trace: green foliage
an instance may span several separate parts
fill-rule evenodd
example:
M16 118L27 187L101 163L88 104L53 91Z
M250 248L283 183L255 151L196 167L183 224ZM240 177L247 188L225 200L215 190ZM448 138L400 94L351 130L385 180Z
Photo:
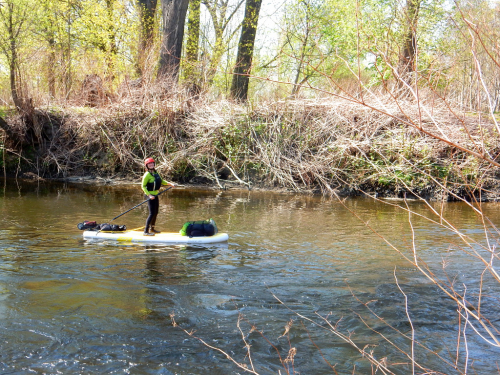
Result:
M281 44L279 48L279 74L281 80L300 85L308 82L320 87L329 80L336 81L348 79L353 80L360 74L361 79L375 85L392 77L392 69L397 66L403 41L407 19L404 3L387 0L364 0L353 2L334 0L321 1L311 0L293 0L287 4L281 24ZM437 74L434 68L442 59L443 53L440 47L445 40L444 31L449 27L445 0L433 1L422 1L418 17L418 69L425 75L429 75L432 82L437 79L436 87L443 86L445 82L443 75Z
M86 74L95 73L111 81L130 72L131 58L131 50L135 49L137 37L137 18L135 13L131 12L132 0L71 0L62 2L57 0L40 0L35 3L25 0L8 0L13 6L14 21L20 25L16 40L21 74L24 80L23 85L32 91L36 90L55 95L66 95L79 90L75 83L83 80ZM0 46L3 58L9 60L11 53L1 41L9 41L4 22L0 22ZM2 12L0 12L0 21L2 20Z
M220 136L217 141L217 147L223 160L228 160L233 162L237 162L242 157L248 153L249 149L249 143L251 136L249 129L248 118L245 117L236 123L228 125L222 128Z
M197 175L196 170L192 165L192 161L184 158L183 159L177 160L173 166L171 173L170 171L171 178L175 181L184 182L188 182ZM201 163L198 159L198 164Z
M352 83L359 78L370 85L378 85L392 77L392 71L397 64L406 27L405 2L390 0L362 0L356 1L326 0L290 0L285 2L279 25L279 40L271 40L268 23L259 23L262 45L256 47L253 71L259 75L266 75L291 84L267 88L263 82L253 82L251 94L268 98L275 94L278 99L290 94L297 94L310 84L322 88ZM67 97L77 94L85 75L93 73L102 77L109 88L114 89L122 82L124 77L136 78L140 24L136 0L40 0L35 2L27 0L4 0L0 20L0 81L3 86L8 85L9 62L12 57L9 41L7 20L9 11L13 16L18 56L18 74L23 80L23 90L53 97ZM418 46L418 71L425 79L418 81L440 92L448 92L456 84L473 84L474 75L469 73L474 67L473 57L478 58L485 73L485 82L493 92L497 66L488 57L487 50L494 51L498 39L495 3L479 0L472 3L458 1L452 4L444 0L420 0L417 26ZM192 68L196 70L196 83L205 89L207 82L218 96L228 92L236 51L235 44L241 15L240 2L211 0L203 2L201 12L200 39L195 38L199 33L193 33L188 52L196 55L199 51L199 61L190 55L190 64L183 64L187 76L193 76ZM475 51L471 51L472 39L463 18L469 19L477 28ZM153 49L147 65L152 69L156 66L158 49L157 44ZM153 25L159 27L159 11ZM0 91L1 98L6 100L7 91Z
M9 108L5 106L0 106L0 117L5 118L6 116L9 112Z

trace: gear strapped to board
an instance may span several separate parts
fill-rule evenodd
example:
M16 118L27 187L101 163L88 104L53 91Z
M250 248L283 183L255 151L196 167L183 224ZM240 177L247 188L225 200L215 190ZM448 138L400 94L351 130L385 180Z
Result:
M181 235L191 237L195 237L212 236L218 233L218 230L215 222L212 218L208 220L198 221L189 221L185 223L180 231Z
M127 226L123 225L111 224L108 223L98 224L94 221L85 221L77 225L78 229L83 230L107 231L125 231Z

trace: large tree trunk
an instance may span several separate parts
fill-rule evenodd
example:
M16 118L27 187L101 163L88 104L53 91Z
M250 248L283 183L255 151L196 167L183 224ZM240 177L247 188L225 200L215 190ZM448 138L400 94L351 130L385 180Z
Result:
M252 66L252 61L259 14L262 0L246 0L245 15L243 21L236 62L231 89L231 97L237 100L246 101L248 96L249 76Z
M212 20L214 31L214 42L211 53L209 66L205 73L205 80L210 84L212 83L219 67L222 58L225 52L227 51L229 42L238 30L237 28L232 32L227 32L229 24L245 0L239 0L229 9L229 0L202 0L202 2L206 7L209 14Z
M184 32L184 27L189 0L162 0L163 27L162 34L162 42L160 54L160 59L158 75L159 79L165 78L171 76L177 79L179 70Z
M155 23L155 18L157 6L157 0L138 0L139 13L140 19L140 30L138 52L137 68L140 75L142 76L146 67L146 63L154 41Z

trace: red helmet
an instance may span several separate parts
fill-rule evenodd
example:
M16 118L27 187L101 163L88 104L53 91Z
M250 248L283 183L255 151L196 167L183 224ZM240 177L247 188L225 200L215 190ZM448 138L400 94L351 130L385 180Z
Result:
M146 158L144 162L144 165L147 167L148 164L151 163L155 163L154 159L152 158Z

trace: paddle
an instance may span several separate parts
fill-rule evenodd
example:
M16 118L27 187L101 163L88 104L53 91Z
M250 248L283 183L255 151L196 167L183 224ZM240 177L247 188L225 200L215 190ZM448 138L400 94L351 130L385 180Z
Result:
M124 215L134 209L149 201L152 198L149 198L144 201L140 203L126 211L117 216L111 220L110 221L110 222L113 221L119 217L123 216ZM164 192L165 192L174 187L172 186L170 187L165 189L159 192L155 197L157 197Z

